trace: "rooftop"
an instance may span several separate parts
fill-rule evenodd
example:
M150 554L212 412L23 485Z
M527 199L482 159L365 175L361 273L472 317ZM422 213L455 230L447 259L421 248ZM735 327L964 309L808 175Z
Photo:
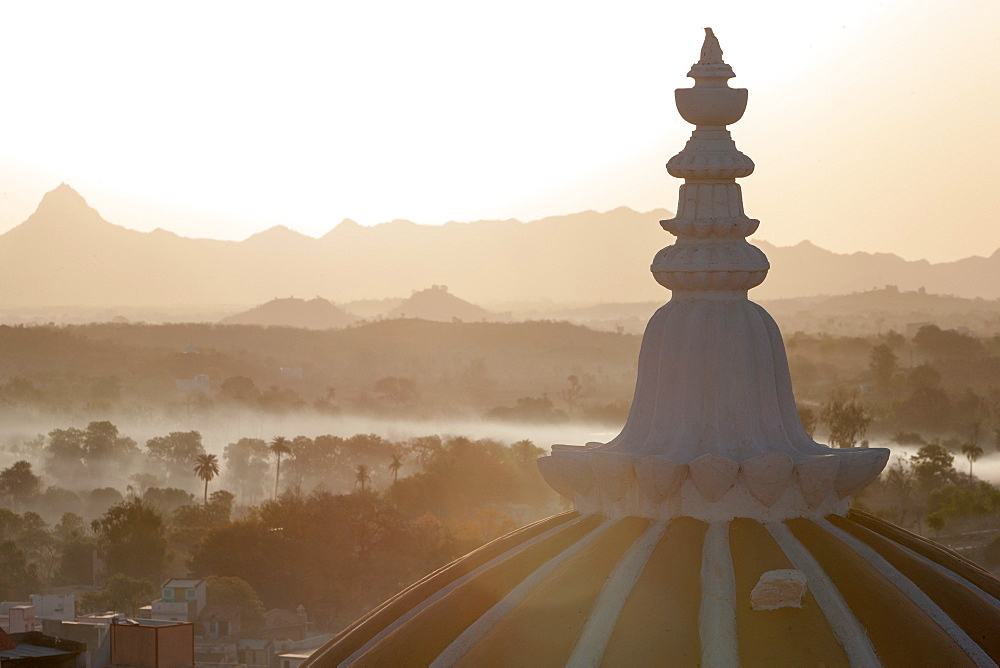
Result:
M41 657L48 657L73 654L73 652L46 647L20 643L14 649L0 650L0 659L5 660Z
M161 587L184 588L194 588L204 583L206 581L199 579L184 579L172 578L164 583Z

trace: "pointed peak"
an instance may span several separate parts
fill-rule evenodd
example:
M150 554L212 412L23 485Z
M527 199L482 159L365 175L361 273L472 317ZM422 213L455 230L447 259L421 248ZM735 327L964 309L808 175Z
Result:
M71 194L80 197L79 193L66 182L61 182L58 186L47 194L54 194L58 193L63 194Z
M258 234L262 235L292 237L305 237L306 235L287 226L278 224L280 225L275 225Z
M309 236L283 225L275 225L265 230L254 234L243 241L248 242L259 243L263 242L272 243L283 241L289 241L293 242L303 240L314 240Z
M13 229L26 229L49 228L65 231L71 229L80 230L86 228L91 230L106 226L114 227L102 219L99 213L89 205L81 195L66 183L61 184L44 195L33 214L23 223Z
M345 218L328 232L320 238L323 239L329 239L339 235L347 233L349 234L364 228L364 226L349 218Z
M89 206L84 198L74 189L64 182L54 189L45 193L40 203L39 208L43 206L56 205L63 206L72 205L81 206L89 208Z

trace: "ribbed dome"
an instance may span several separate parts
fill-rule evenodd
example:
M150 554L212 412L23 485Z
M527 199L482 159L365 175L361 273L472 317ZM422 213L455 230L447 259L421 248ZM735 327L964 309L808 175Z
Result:
M565 513L526 527L490 543L424 578L346 629L310 659L310 666L529 665L534 666L734 665L993 666L1000 658L1000 581L957 554L867 514L850 511L848 515L765 523L743 518L710 524L686 517L663 522L634 517L612 520L596 514ZM751 593L765 573L790 569L803 573L808 584L799 605L754 610Z
M572 502L576 510L544 520L492 542L424 578L349 627L303 665L312 666L814 666L996 666L1000 658L1000 580L951 551L872 516L848 509L851 496L880 475L890 452L881 448L833 449L812 440L799 422L781 334L764 309L748 300L747 290L762 282L769 267L765 256L745 240L758 224L744 214L738 178L750 173L753 163L736 148L725 125L738 121L747 105L747 90L727 88L733 73L710 29L700 59L690 71L696 86L675 91L678 109L696 128L685 149L667 165L673 175L685 178L676 218L661 223L678 241L657 254L651 268L656 280L673 291L670 301L652 317L643 337L634 401L622 432L609 442L553 446L552 454L539 460L539 470L552 487Z

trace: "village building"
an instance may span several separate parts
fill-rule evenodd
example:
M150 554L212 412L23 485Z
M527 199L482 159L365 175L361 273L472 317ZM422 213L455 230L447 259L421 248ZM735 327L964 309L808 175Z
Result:
M149 613L151 619L185 622L195 622L207 604L207 591L205 579L183 579L173 578L161 585L161 598L152 602Z
M128 619L110 624L110 666L139 666L153 668L176 668L195 665L194 640L194 624L170 622L154 620L133 620Z
M237 662L249 668L272 668L272 658L274 647L274 640L270 639L248 638L244 639L240 639L237 644Z
M199 614L195 627L195 658L198 663L225 664L238 664L238 647L241 631L241 609L237 606L219 606L207 605Z
M36 616L34 606L27 603L9 602L0 605L0 614L5 614L5 619L0 620L0 629L10 633L24 633L36 630Z
M308 616L303 606L299 605L295 611L277 608L269 610L264 613L265 622L264 627L259 633L260 637L278 640L302 640L307 638L309 634L309 625Z

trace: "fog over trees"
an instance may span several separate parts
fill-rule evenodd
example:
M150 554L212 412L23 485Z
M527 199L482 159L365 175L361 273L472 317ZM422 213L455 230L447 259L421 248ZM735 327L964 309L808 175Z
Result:
M569 507L542 481L534 462L551 443L610 439L623 424L630 403L639 337L621 332L599 332L567 323L436 323L400 319L326 331L240 326L107 324L83 326L0 327L0 342L17 353L3 360L8 380L0 382L0 556L8 567L0 577L0 599L15 600L56 585L87 585L82 609L133 608L165 577L194 574L217 583L209 595L239 602L246 610L304 605L322 628L335 629L423 574L513 528ZM988 538L1000 530L1000 382L1000 339L925 324L912 332L843 337L794 332L785 339L801 419L818 440L842 447L890 444L896 454L878 482L855 499L856 505L919 532L967 546L968 555L996 569L1000 560Z

